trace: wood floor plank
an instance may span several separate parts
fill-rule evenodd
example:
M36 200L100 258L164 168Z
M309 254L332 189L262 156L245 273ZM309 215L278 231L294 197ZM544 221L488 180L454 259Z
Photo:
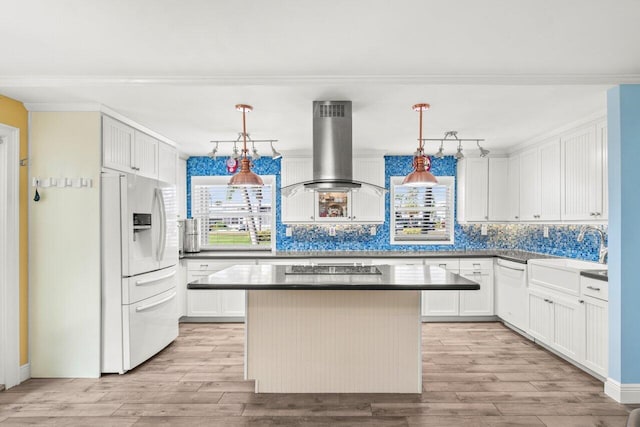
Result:
M33 379L0 394L0 425L139 426L369 426L475 426L479 427L496 426L623 426L626 415L635 405L619 405L605 395L601 382L497 322L489 323L432 323L423 325L423 394L254 394L255 382L244 380L244 324L181 324L179 338L155 357L124 375L106 375L99 379Z

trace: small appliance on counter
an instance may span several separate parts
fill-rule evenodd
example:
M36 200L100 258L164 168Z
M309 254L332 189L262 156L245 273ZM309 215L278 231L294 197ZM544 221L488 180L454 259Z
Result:
M184 253L195 253L200 252L200 218L191 218L185 220L183 231L183 242L184 244L183 249Z

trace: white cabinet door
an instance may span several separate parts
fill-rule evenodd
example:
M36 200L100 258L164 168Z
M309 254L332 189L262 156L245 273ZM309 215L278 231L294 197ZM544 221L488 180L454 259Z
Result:
M556 139L540 146L538 159L539 163L539 186L540 202L537 219L545 221L556 220L560 220L561 214L561 187L559 184L561 181L561 157L560 142Z
M133 168L139 175L156 179L158 178L158 141L154 138L148 135L138 131L135 132L133 163Z
M602 166L602 186L600 204L600 209L596 212L597 214L596 219L604 220L608 219L608 150L607 127L606 121L597 125L597 138L598 148L600 155L600 162Z
M314 221L314 211L315 193L307 191L301 190L294 195L281 197L281 221L284 223L308 223ZM283 158L281 162L282 166L281 175L281 187L312 179L312 158Z
M567 356L578 361L582 359L582 353L581 349L583 345L579 331L582 323L580 316L580 305L576 300L569 298L561 298L557 296L551 297L553 309L553 336L552 347Z
M187 271L186 262L182 259L178 264L177 293L178 315L180 317L187 315L187 282L188 284L187 275Z
M598 147L598 142L596 138L596 126L592 125L565 136L561 139L564 177L562 189L562 220L587 220L594 219L597 213L601 213L602 193L602 166L601 151Z
M186 217L186 160L178 159L178 167L176 182L176 194L178 206L178 219L185 219Z
M509 173L509 165L510 159L506 158L489 158L488 173L488 219L491 221L508 221L513 220L511 217L511 207Z
M488 217L488 158L465 158L458 161L457 172L458 170L458 184L457 191L458 203L457 216L459 222L487 221Z
M220 301L221 311L223 316L235 317L239 317L244 316L245 312L245 290L220 290Z
M222 316L222 311L220 297L220 290L205 290L199 289L197 290L188 290L187 297L187 315L190 317L217 317Z
M529 326L528 331L530 335L546 344L551 344L553 332L553 316L554 312L553 308L553 304L548 296L544 294L530 289L528 298Z
M103 154L103 166L109 168L126 172L134 172L133 165L134 129L120 122L109 117L102 116L102 128L103 136L102 140Z
M422 291L422 316L459 316L459 297L460 291ZM435 265L457 274L459 270L460 263L458 259L426 259L424 262L425 265Z
M519 206L520 220L525 221L532 221L537 220L540 196L538 161L538 151L536 147L523 152L519 156L520 160L519 165Z
M494 315L494 303L493 280L493 276L491 271L481 270L477 271L469 270L461 270L461 276L480 284L480 289L472 291L460 291L459 316L489 316Z
M606 377L608 373L608 302L598 299L589 297L585 297L582 301L583 309L583 319L584 327L582 328L584 345L584 357L582 362L586 367L603 376Z
M508 207L508 221L518 221L520 218L520 157L518 154L508 158L508 173L507 177L508 185L507 193Z
M165 143L159 142L158 145L158 180L171 184L176 184L177 174L177 152L175 148Z
M364 189L351 193L352 199L352 221L358 223L368 222L371 223L383 223L385 216L385 194L378 194L372 190ZM384 167L384 160L381 156L380 158L355 158L353 162L353 179L365 182L384 187L385 172Z

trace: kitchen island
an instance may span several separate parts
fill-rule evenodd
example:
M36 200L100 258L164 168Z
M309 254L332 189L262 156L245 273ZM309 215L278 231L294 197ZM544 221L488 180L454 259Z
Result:
M246 289L245 378L255 380L256 392L271 393L422 393L421 329L421 290L478 290L479 284L434 266L395 265L363 266L340 265L332 266L236 265L188 284L189 289Z

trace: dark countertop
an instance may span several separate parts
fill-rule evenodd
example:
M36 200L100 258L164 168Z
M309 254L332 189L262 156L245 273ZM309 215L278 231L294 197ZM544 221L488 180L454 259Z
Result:
M375 275L309 274L284 274L287 266L279 265L235 265L188 284L188 289L225 289L248 290L476 290L480 289L480 284L436 266L424 266L402 265L393 266L385 265L377 266L382 274Z
M202 251L198 253L188 253L183 255L182 259L241 259L245 258L262 259L291 259L328 258L479 258L496 257L510 261L526 264L528 260L533 259L558 258L550 255L516 250L480 250L476 251L382 251L326 251L290 252L242 251Z
M579 274L582 276L590 278L604 281L608 281L608 270L584 270Z

